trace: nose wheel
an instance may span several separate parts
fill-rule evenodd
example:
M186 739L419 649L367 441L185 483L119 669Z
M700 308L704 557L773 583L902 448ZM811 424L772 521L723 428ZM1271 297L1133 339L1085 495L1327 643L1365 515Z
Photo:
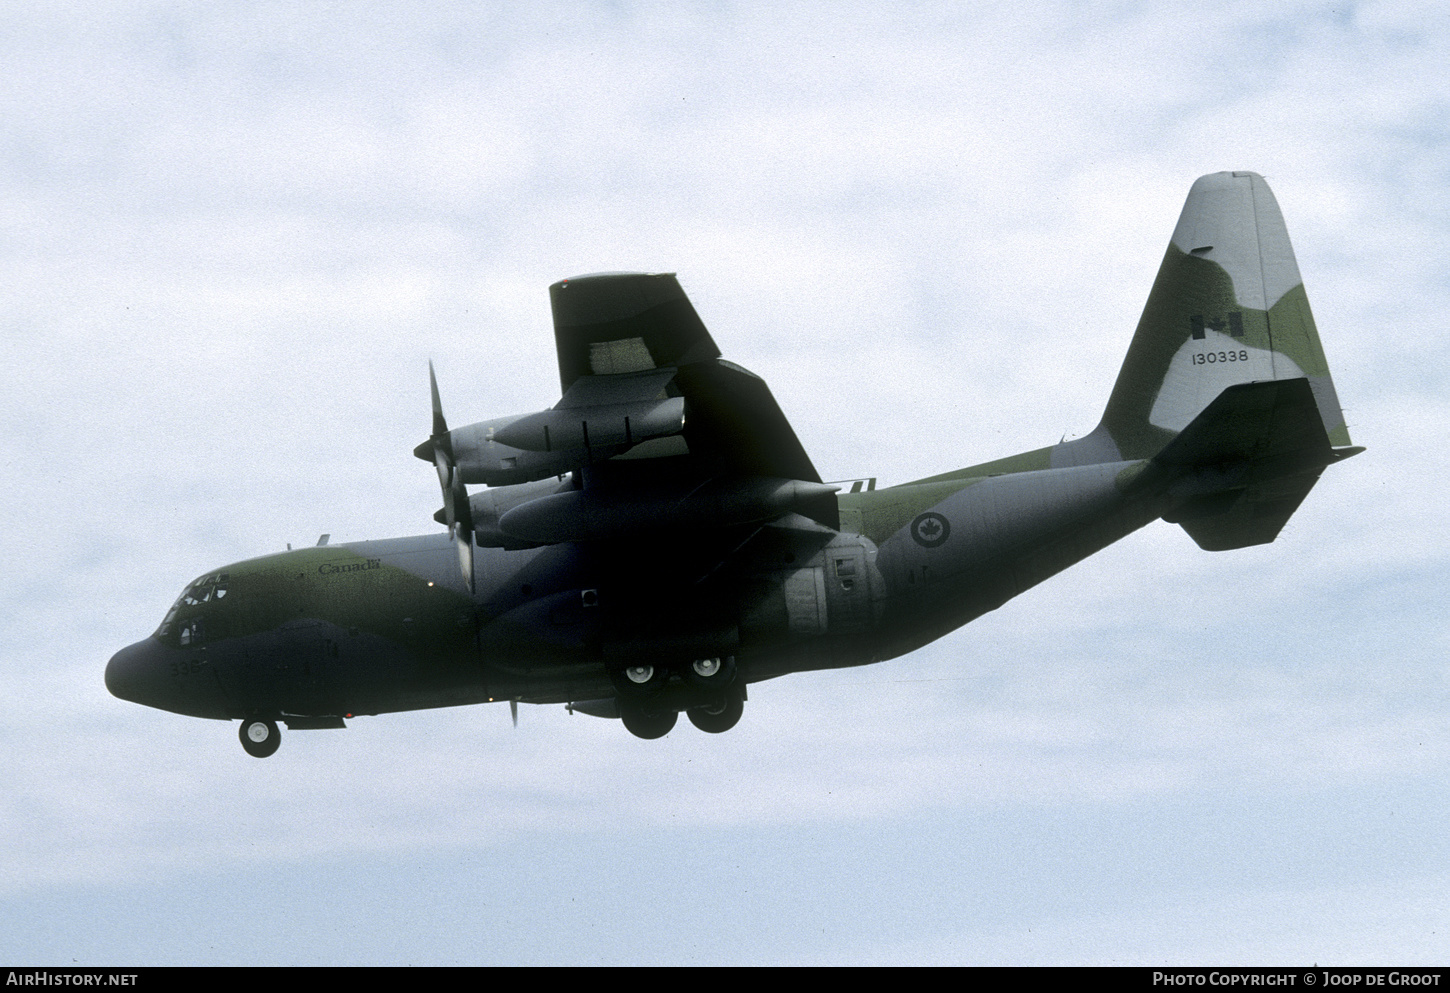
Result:
M253 757L266 758L275 753L280 745L280 732L275 721L258 718L250 718L243 721L239 731L239 737L244 750Z

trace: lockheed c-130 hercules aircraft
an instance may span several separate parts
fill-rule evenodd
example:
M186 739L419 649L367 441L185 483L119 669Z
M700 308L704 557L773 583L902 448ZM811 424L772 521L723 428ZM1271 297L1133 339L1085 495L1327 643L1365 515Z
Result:
M117 653L106 668L106 686L120 698L191 716L240 721L241 744L254 757L276 752L281 721L293 729L338 728L350 716L496 701L568 704L574 711L615 718L643 739L666 735L682 711L701 731L725 732L741 718L747 685L794 672L866 664L901 656L940 637L1159 517L1181 526L1204 550L1227 550L1273 541L1327 465L1363 450L1352 446L1278 206L1260 175L1227 171L1202 177L1191 190L1100 423L1082 438L885 489L869 479L824 484L762 379L725 359L672 274L601 274L563 280L550 289L563 398L549 410L448 429L432 374L433 433L414 453L437 468L447 533L291 550L215 569L188 585L152 636Z

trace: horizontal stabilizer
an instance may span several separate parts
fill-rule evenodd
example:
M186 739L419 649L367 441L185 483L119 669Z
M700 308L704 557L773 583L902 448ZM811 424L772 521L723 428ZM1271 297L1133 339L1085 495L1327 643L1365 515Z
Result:
M1258 475L1283 475L1286 464L1293 464L1287 471L1312 465L1321 468L1335 459L1307 378L1246 383L1227 387L1152 460L1153 464L1174 469L1201 468L1251 463Z
M1318 479L1319 469L1259 485L1245 491L1224 510L1218 513L1180 521L1180 525L1202 549L1212 551L1227 550L1272 543Z
M1332 447L1309 380L1303 378L1245 383L1227 387L1150 462L1142 483L1161 488L1167 503L1162 517L1181 526L1204 550L1225 550L1272 542L1318 479L1324 467L1363 449Z

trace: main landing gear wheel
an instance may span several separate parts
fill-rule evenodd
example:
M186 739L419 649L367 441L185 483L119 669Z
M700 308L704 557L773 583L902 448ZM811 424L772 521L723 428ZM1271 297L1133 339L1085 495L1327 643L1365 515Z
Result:
M686 682L699 687L709 689L726 687L735 680L735 658L731 656L697 659L683 669L682 674Z
M618 702L619 713L624 726L634 735L643 739L655 739L663 737L671 731L677 722L678 714L674 709L656 713L638 702L621 698Z
M736 693L729 693L722 701L706 706L692 708L687 711L687 716L691 723L700 730L709 733L722 733L731 729L738 723L743 713L744 700Z
M658 692L669 681L669 671L664 666L646 663L627 666L611 673L615 687L621 697L627 696L635 699L646 698Z
M253 757L266 758L275 753L280 745L280 733L276 723L270 720L258 718L249 718L242 722L239 732L239 737L244 750Z

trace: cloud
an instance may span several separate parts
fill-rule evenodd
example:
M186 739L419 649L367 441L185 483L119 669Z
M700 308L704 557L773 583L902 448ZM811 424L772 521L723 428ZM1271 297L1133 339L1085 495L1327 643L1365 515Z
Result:
M733 838L743 859L867 829L884 862L908 858L911 829L937 824L940 844L1011 847L1011 833L1035 818L1158 814L1195 795L1226 809L1248 789L1302 796L1343 788L1361 820L1377 782L1444 792L1443 467L1447 388L1438 334L1445 283L1443 20L1408 5L1239 5L1194 12L1150 4L1022 9L555 6L537 12L274 7L246 12L79 4L6 18L0 211L10 236L0 250L0 454L9 482L0 546L10 579L0 594L4 874L13 895L175 882L180 865L281 874L338 860L412 859L419 852L532 852L576 844L648 855L651 833ZM1159 523L922 652L881 666L760 683L739 729L716 739L683 729L650 746L609 722L526 707L518 732L492 707L360 719L348 732L293 734L267 764L242 756L231 728L121 705L99 683L105 658L153 628L183 583L209 568L332 533L336 541L431 531L437 484L410 452L427 432L426 359L435 358L451 423L540 409L558 396L545 287L561 276L610 268L676 271L727 355L763 375L826 476L879 475L883 486L1057 441L1095 424L1190 182L1224 167L1265 172L1283 207L1360 457L1330 470L1274 546L1223 555L1200 553L1177 528ZM1012 958L1071 958L1082 933L1127 959L1307 947L1301 940L1187 943L1163 926L1182 900L1143 877L1123 885L1152 909L1135 916L1106 902L1040 944L972 918L964 935L1016 935ZM1389 920L1424 921L1425 871L1403 838L1384 863L1351 862ZM607 858L562 889L636 909ZM1200 867L1224 908L1300 906ZM873 866L859 888L906 900L907 882ZM979 835L946 826L1007 811L1023 818ZM799 931L777 953L798 961L829 945ZM801 891L837 892L820 869L792 878ZM672 840L686 876L711 858ZM727 917L752 904L733 890L709 907ZM1039 881L1002 914L1027 921ZM1351 931L1345 917L1322 913L1308 930ZM846 919L869 913L859 891L839 898ZM1056 838L1036 867L1073 850Z

